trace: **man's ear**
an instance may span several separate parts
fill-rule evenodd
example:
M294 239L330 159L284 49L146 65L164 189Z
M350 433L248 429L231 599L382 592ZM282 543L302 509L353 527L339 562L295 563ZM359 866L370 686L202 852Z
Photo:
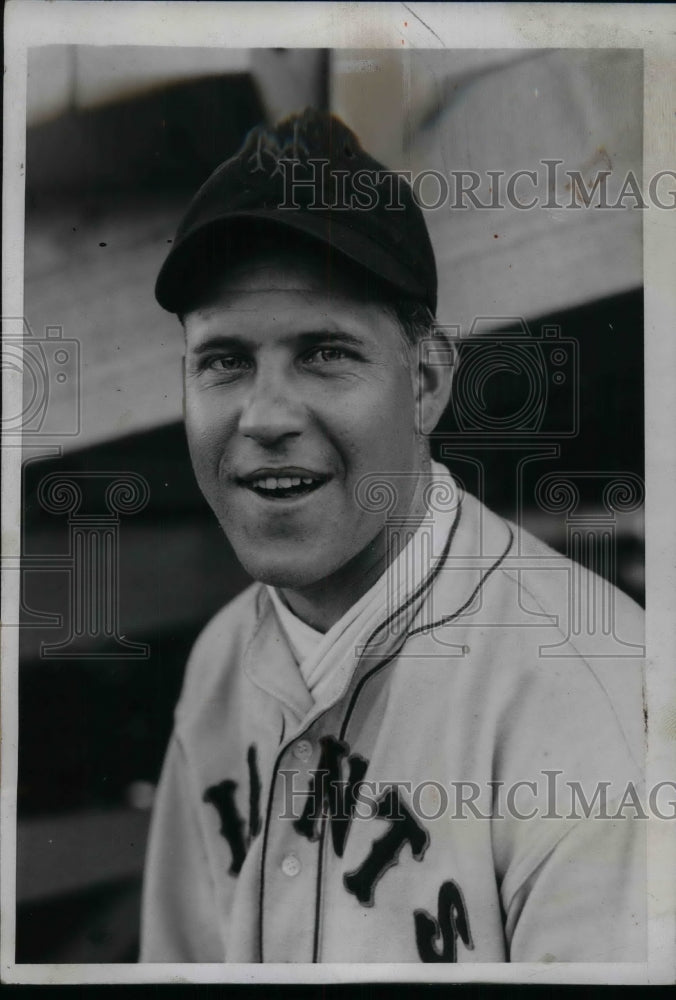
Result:
M176 315L180 324L182 333L184 351L181 360L181 375L182 397L182 413L184 426L186 422L186 394L185 390L186 368L186 359L185 355L186 345L186 334L183 313Z
M453 376L457 366L458 358L457 346L442 330L433 337L424 338L417 345L417 376L418 380L417 417L417 431L424 435L432 434L450 400Z

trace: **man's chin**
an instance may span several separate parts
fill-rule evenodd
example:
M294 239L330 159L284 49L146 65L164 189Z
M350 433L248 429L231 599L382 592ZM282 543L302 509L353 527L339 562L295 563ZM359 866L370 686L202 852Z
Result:
M240 556L240 561L248 574L256 581L282 589L303 590L317 584L328 575L326 562L318 560L311 562L300 560L280 559L280 561L251 559Z

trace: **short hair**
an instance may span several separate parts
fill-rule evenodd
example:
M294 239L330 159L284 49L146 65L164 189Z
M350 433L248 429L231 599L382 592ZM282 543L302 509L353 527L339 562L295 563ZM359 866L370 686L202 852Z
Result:
M391 301L384 301L394 315L401 329L407 344L413 348L417 347L420 342L437 335L437 324L433 313L427 304L417 299L403 299L394 297Z

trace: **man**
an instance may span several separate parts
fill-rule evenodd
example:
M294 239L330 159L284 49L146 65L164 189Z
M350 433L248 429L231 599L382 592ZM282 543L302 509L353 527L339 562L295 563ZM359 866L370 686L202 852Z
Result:
M612 594L629 657L608 656L608 630L586 630L584 656L571 639L573 565L486 509L431 459L427 440L450 398L452 356L434 325L437 278L425 221L407 186L364 152L354 135L337 118L309 111L270 130L255 129L237 155L218 169L194 197L156 284L158 302L181 318L185 334L185 415L190 451L198 482L246 570L257 582L219 613L201 634L192 653L158 792L148 857L143 913L142 961L279 962L633 961L645 958L643 825L636 817L642 754L640 614L628 597Z

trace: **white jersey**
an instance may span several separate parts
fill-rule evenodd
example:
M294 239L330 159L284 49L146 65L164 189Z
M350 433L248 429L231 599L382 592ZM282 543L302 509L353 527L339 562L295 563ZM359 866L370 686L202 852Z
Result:
M641 793L643 738L641 670L642 614L633 602L465 495L449 514L440 551L432 541L422 570L387 578L348 628L320 645L316 656L334 659L330 687L314 702L298 668L265 586L253 585L221 611L204 630L191 655L154 810L144 889L141 960L152 962L609 962L645 960L645 824L631 805ZM603 615L589 597L603 589Z

